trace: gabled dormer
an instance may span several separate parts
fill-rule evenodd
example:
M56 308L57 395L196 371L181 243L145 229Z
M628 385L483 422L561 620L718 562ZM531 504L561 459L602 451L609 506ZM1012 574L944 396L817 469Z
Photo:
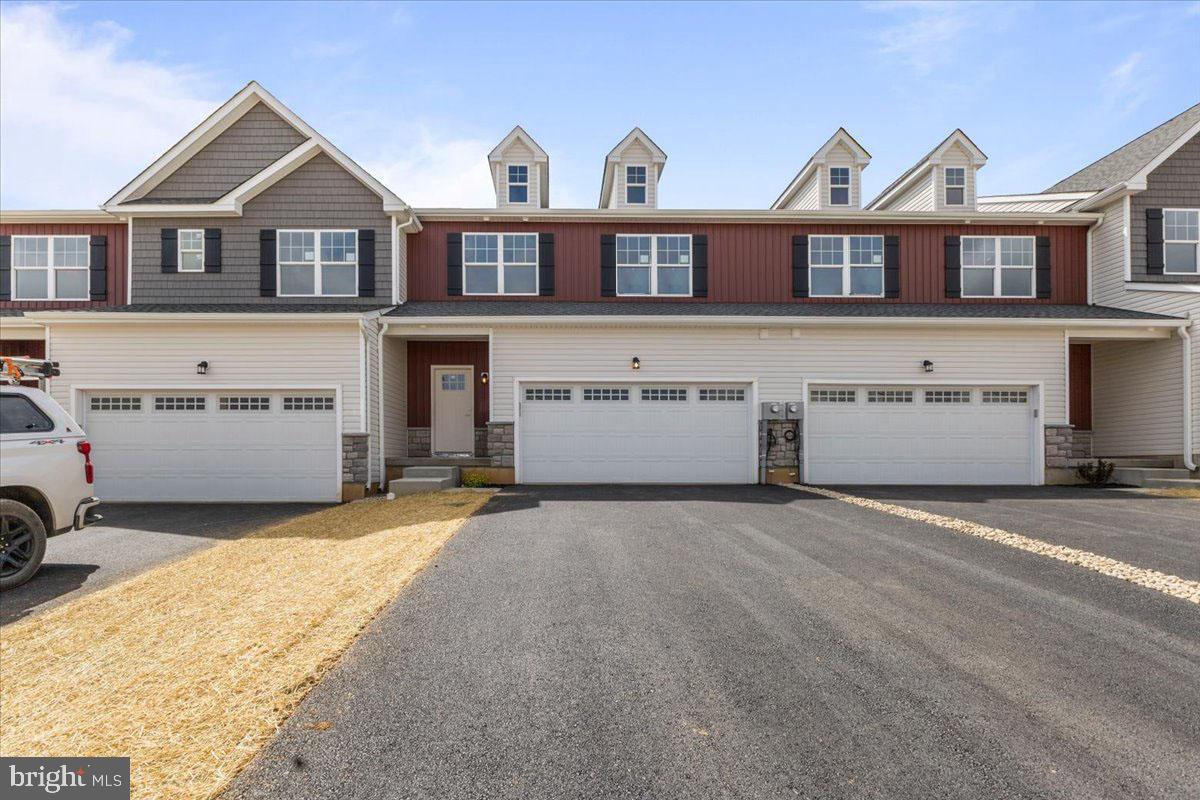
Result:
M865 207L869 210L952 212L976 210L976 174L986 163L987 157L960 129L956 129L920 161L904 173Z
M491 151L488 158L496 194L496 208L547 208L549 204L549 156L519 124Z
M861 172L870 162L872 156L843 128L839 128L830 138L809 160L770 208L775 209L804 210L855 210L861 208Z
M606 157L605 161L599 208L657 208L657 187L667 156L640 128L635 127Z

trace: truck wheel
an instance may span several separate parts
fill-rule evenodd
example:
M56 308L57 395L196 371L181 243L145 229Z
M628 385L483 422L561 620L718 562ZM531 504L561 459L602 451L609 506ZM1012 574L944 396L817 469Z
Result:
M40 568L46 549L46 533L44 525L37 513L27 505L11 499L0 499L0 591L17 587L29 580Z

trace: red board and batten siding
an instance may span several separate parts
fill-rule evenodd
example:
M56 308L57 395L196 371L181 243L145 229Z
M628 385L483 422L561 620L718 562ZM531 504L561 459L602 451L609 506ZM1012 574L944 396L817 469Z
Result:
M473 366L475 427L483 427L488 422L488 387L480 379L481 374L488 370L488 343L484 341L433 341L409 340L407 344L407 382L408 426L413 427L431 427L431 366L461 366L469 364Z
M1091 362L1092 354L1091 345L1072 343L1069 347L1069 423L1079 430L1092 430L1092 375Z
M87 301L0 301L0 308L14 308L26 310L75 308L94 306L122 305L126 303L127 227L124 223L108 224L31 223L27 224L0 224L0 235L37 235L41 236L62 235L103 235L107 237L107 254L106 275L107 293L105 300Z
M848 225L829 224L811 225L764 223L713 224L452 222L425 222L423 232L408 236L408 299L416 301L506 299L476 296L450 297L446 295L446 234L453 232L542 232L555 234L555 297L513 297L518 300L573 301L679 301L691 298L600 297L600 235L628 233L707 234L709 297L694 302L866 302L939 303L1036 302L1062 304L1086 304L1086 226L996 225L910 225L888 224ZM895 300L860 298L793 298L791 290L791 241L794 234L858 235L899 235L901 242L901 296ZM1052 295L1049 300L1013 299L949 299L945 297L944 242L946 235L1012 235L1047 236L1051 239Z

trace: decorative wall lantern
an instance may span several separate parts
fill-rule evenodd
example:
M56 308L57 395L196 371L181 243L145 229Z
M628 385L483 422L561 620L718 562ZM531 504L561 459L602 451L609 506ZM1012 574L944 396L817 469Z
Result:
M485 371L480 373L480 382L484 385L488 384L489 380L489 373Z
M209 367L207 360L203 360L196 364L196 373L199 375L206 375Z
M631 368L634 370L639 370L641 365L639 357L634 356L631 361Z
M927 359L922 362L921 366L926 373L932 373L934 370L934 365L932 361Z

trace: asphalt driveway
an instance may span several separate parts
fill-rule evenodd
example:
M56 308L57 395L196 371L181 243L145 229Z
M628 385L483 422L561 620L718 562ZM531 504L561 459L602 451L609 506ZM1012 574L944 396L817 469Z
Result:
M921 523L782 488L564 488L511 489L495 497L376 621L229 791L230 798L570 797L1137 798L1197 796L1200 791L1200 609L1184 601L1063 563Z
M6 624L84 594L124 580L160 564L180 558L225 539L238 537L254 529L323 507L311 504L266 504L232 503L197 504L105 503L99 509L104 518L102 524L50 538L43 566L29 582L20 587L0 594L0 624Z

